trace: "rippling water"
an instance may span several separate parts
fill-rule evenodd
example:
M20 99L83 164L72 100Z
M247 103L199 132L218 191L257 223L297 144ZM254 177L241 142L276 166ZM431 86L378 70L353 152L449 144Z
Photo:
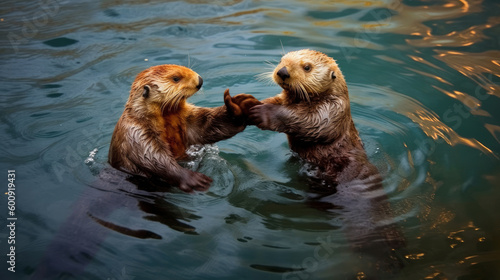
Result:
M16 273L7 271L8 231L1 230L1 279L28 279L43 270L44 260L53 260L53 271L71 268L76 279L382 279L495 279L500 277L500 227L498 199L500 195L500 27L499 4L494 0L404 1L134 1L41 1L4 1L0 18L0 75L2 107L1 115L1 172L16 169ZM223 89L229 88L233 94L245 92L262 99L279 93L279 87L259 81L255 75L264 72L286 52L303 48L319 49L336 59L348 81L353 117L370 158L384 176L384 190L392 214L382 222L399 228L407 243L388 256L357 248L348 227L367 223L378 210L356 213L322 209L308 200L312 190L308 187L307 170L291 153L284 135L251 127L227 141L192 149L193 160L184 164L215 179L207 193L185 194L176 189L159 189L144 181L127 182L124 176L110 170L106 162L110 137L128 96L128 90L137 72L157 64L179 64L192 67L205 81L202 91L189 100L196 105L210 107L221 106ZM64 259L63 247L87 252L81 259ZM7 195L2 199L0 215L4 225L7 217ZM386 272L380 267L397 259L401 265ZM88 213L84 218L74 218L75 213ZM50 279L68 279L67 273ZM97 184L105 178L109 184Z

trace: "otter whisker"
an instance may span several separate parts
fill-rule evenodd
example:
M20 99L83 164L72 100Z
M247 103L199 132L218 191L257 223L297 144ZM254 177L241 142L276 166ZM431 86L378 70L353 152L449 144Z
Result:
M196 65L197 67L196 61L193 61L191 66L188 68L195 69Z
M280 43L282 50L282 56L284 56L286 52L285 52L282 41L281 40L280 38Z
M273 84L273 80L272 75L273 77L273 71L268 71L270 72L265 72L255 75L255 78L259 81L265 82L269 84Z
M275 64L268 60L265 61L265 63L271 68L269 69L273 69L277 66Z

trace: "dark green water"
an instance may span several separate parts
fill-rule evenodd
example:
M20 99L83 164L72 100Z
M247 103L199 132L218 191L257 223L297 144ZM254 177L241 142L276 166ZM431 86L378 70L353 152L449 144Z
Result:
M54 240L70 247L57 234L75 208L89 206L112 192L114 210L103 219L124 228L149 232L148 238L136 238L92 223L73 221L77 226L92 228L103 239L75 279L364 279L371 277L403 279L500 279L500 204L500 4L496 1L467 0L431 1L171 1L95 1L3 1L0 16L1 151L2 193L8 189L7 170L16 170L15 273L8 271L8 195L0 200L0 279L31 279L44 256L58 257L58 251L50 251ZM196 105L209 107L222 106L222 93L226 87L234 94L244 92L261 99L278 94L280 87L259 81L254 75L271 70L265 62L277 63L282 53L303 48L320 50L336 59L348 82L353 117L371 160L384 176L384 188L394 214L387 221L398 224L408 244L400 253L405 266L389 274L377 274L375 254L353 250L342 217L310 206L305 199L309 191L301 164L292 157L284 135L251 127L230 139L206 148L191 166L215 179L208 193L186 194L177 190L155 191L140 188L101 190L92 186L106 165L110 136L127 100L130 84L141 70L157 64L180 64L192 67L205 81L202 91L189 100ZM59 260L62 268L81 261ZM85 247L95 236L80 236ZM59 279L74 279L66 275Z

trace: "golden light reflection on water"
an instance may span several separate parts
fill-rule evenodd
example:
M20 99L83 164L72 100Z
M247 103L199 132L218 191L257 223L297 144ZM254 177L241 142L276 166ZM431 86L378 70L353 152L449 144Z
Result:
M408 259L413 260L417 260L421 259L426 255L423 253L414 253L416 254L411 254L405 255L405 258Z
M458 144L466 145L480 151L487 155L496 156L494 152L479 141L475 139L471 138L462 137L454 130L441 121L440 117L436 113L429 110L416 100L400 93L396 92L389 88L371 87L368 91L372 92L385 97L376 99L372 98L357 98L352 100L355 102L367 106L381 106L392 110L399 114L406 116L419 126L421 129L427 136L436 141L443 141L452 147ZM365 91L368 89L363 89L359 91ZM496 132L495 128L491 129ZM353 87L356 91L356 87Z
M431 31L424 34L419 34L424 38L414 39L408 39L406 40L408 44L419 47L433 47L437 46L454 47L458 47L469 46L474 44L486 38L483 31L490 28L495 25L498 25L500 22L500 18L493 18L489 20L489 23L480 25L472 26L464 30L458 31L453 31L447 34L441 35L433 35Z
M467 107L470 109L470 113L474 115L488 116L492 116L487 111L479 109L481 102L476 98L472 96L466 94L457 90L455 90L452 92L442 89L438 86L432 85L432 87L436 89L450 97L455 99L461 102Z
M413 121L418 124L426 135L434 140L443 139L448 145L454 146L457 144L462 144L479 150L488 155L496 157L493 151L477 140L463 137L459 135L452 129L448 126L442 122L440 120L435 113L425 110L419 110L414 113L410 111L406 112L406 115Z
M359 33L394 33L408 35L420 36L423 38L409 39L405 40L410 45L422 47L447 46L469 46L486 38L483 31L499 24L500 22L499 18L490 18L487 23L473 26L461 31L453 31L447 34L441 35L434 35L432 28L424 24L424 22L434 20L444 20L457 18L465 13L472 13L481 12L482 8L482 0L452 0L440 5L407 6L399 1L323 1L307 2L313 7L318 6L323 10L327 7L332 7L328 10L335 11L346 9L359 9L359 16L363 16L362 12L364 12L367 6L377 8L388 9L384 11L373 11L368 14L374 18L370 21L360 21L350 15L334 19L326 19L312 20L311 22L314 27L331 28L337 28L343 31L353 31Z
M386 55L377 55L374 57L376 57L383 60L388 62L400 64L404 64L404 62L398 59L391 57L390 57Z
M435 50L436 53L435 58L442 61L452 68L473 81L478 84L478 88L469 95L475 95L480 99L485 100L490 97L488 95L493 95L500 98L500 85L493 83L491 77L494 76L500 77L500 63L493 58L500 58L500 51L494 50L478 53L462 52L442 50ZM487 95L482 94L478 91L481 87L486 91Z
M485 128L490 132L497 141L498 142L500 142L500 126L491 124L485 124Z
M424 59L424 58L413 55L408 55L411 59L415 61L426 65L436 69L439 70L443 71L443 69L441 67L437 66L434 64Z
M436 75L434 75L430 73L422 71L409 67L404 67L407 69L420 75L432 78L442 83L449 84L447 85L452 85L451 83L444 79Z

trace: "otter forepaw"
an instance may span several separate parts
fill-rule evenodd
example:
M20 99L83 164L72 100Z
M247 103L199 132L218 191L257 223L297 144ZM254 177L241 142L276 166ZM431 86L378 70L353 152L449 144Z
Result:
M261 129L266 130L271 130L278 131L278 126L276 118L276 113L280 106L272 104L263 104L261 105L257 105L251 108L249 112L249 120L254 124Z
M189 171L182 179L179 185L180 189L186 192L193 192L193 190L200 191L206 191L210 187L210 183L213 182L211 178L201 173L197 172Z
M238 104L234 103L232 97L230 96L229 89L226 89L224 93L224 102L226 106L226 108L231 115L238 117L243 115L243 111L242 110Z
M232 102L238 105L241 109L242 110L244 115L248 116L250 113L250 109L257 105L263 104L263 103L250 94L239 94L232 97Z

